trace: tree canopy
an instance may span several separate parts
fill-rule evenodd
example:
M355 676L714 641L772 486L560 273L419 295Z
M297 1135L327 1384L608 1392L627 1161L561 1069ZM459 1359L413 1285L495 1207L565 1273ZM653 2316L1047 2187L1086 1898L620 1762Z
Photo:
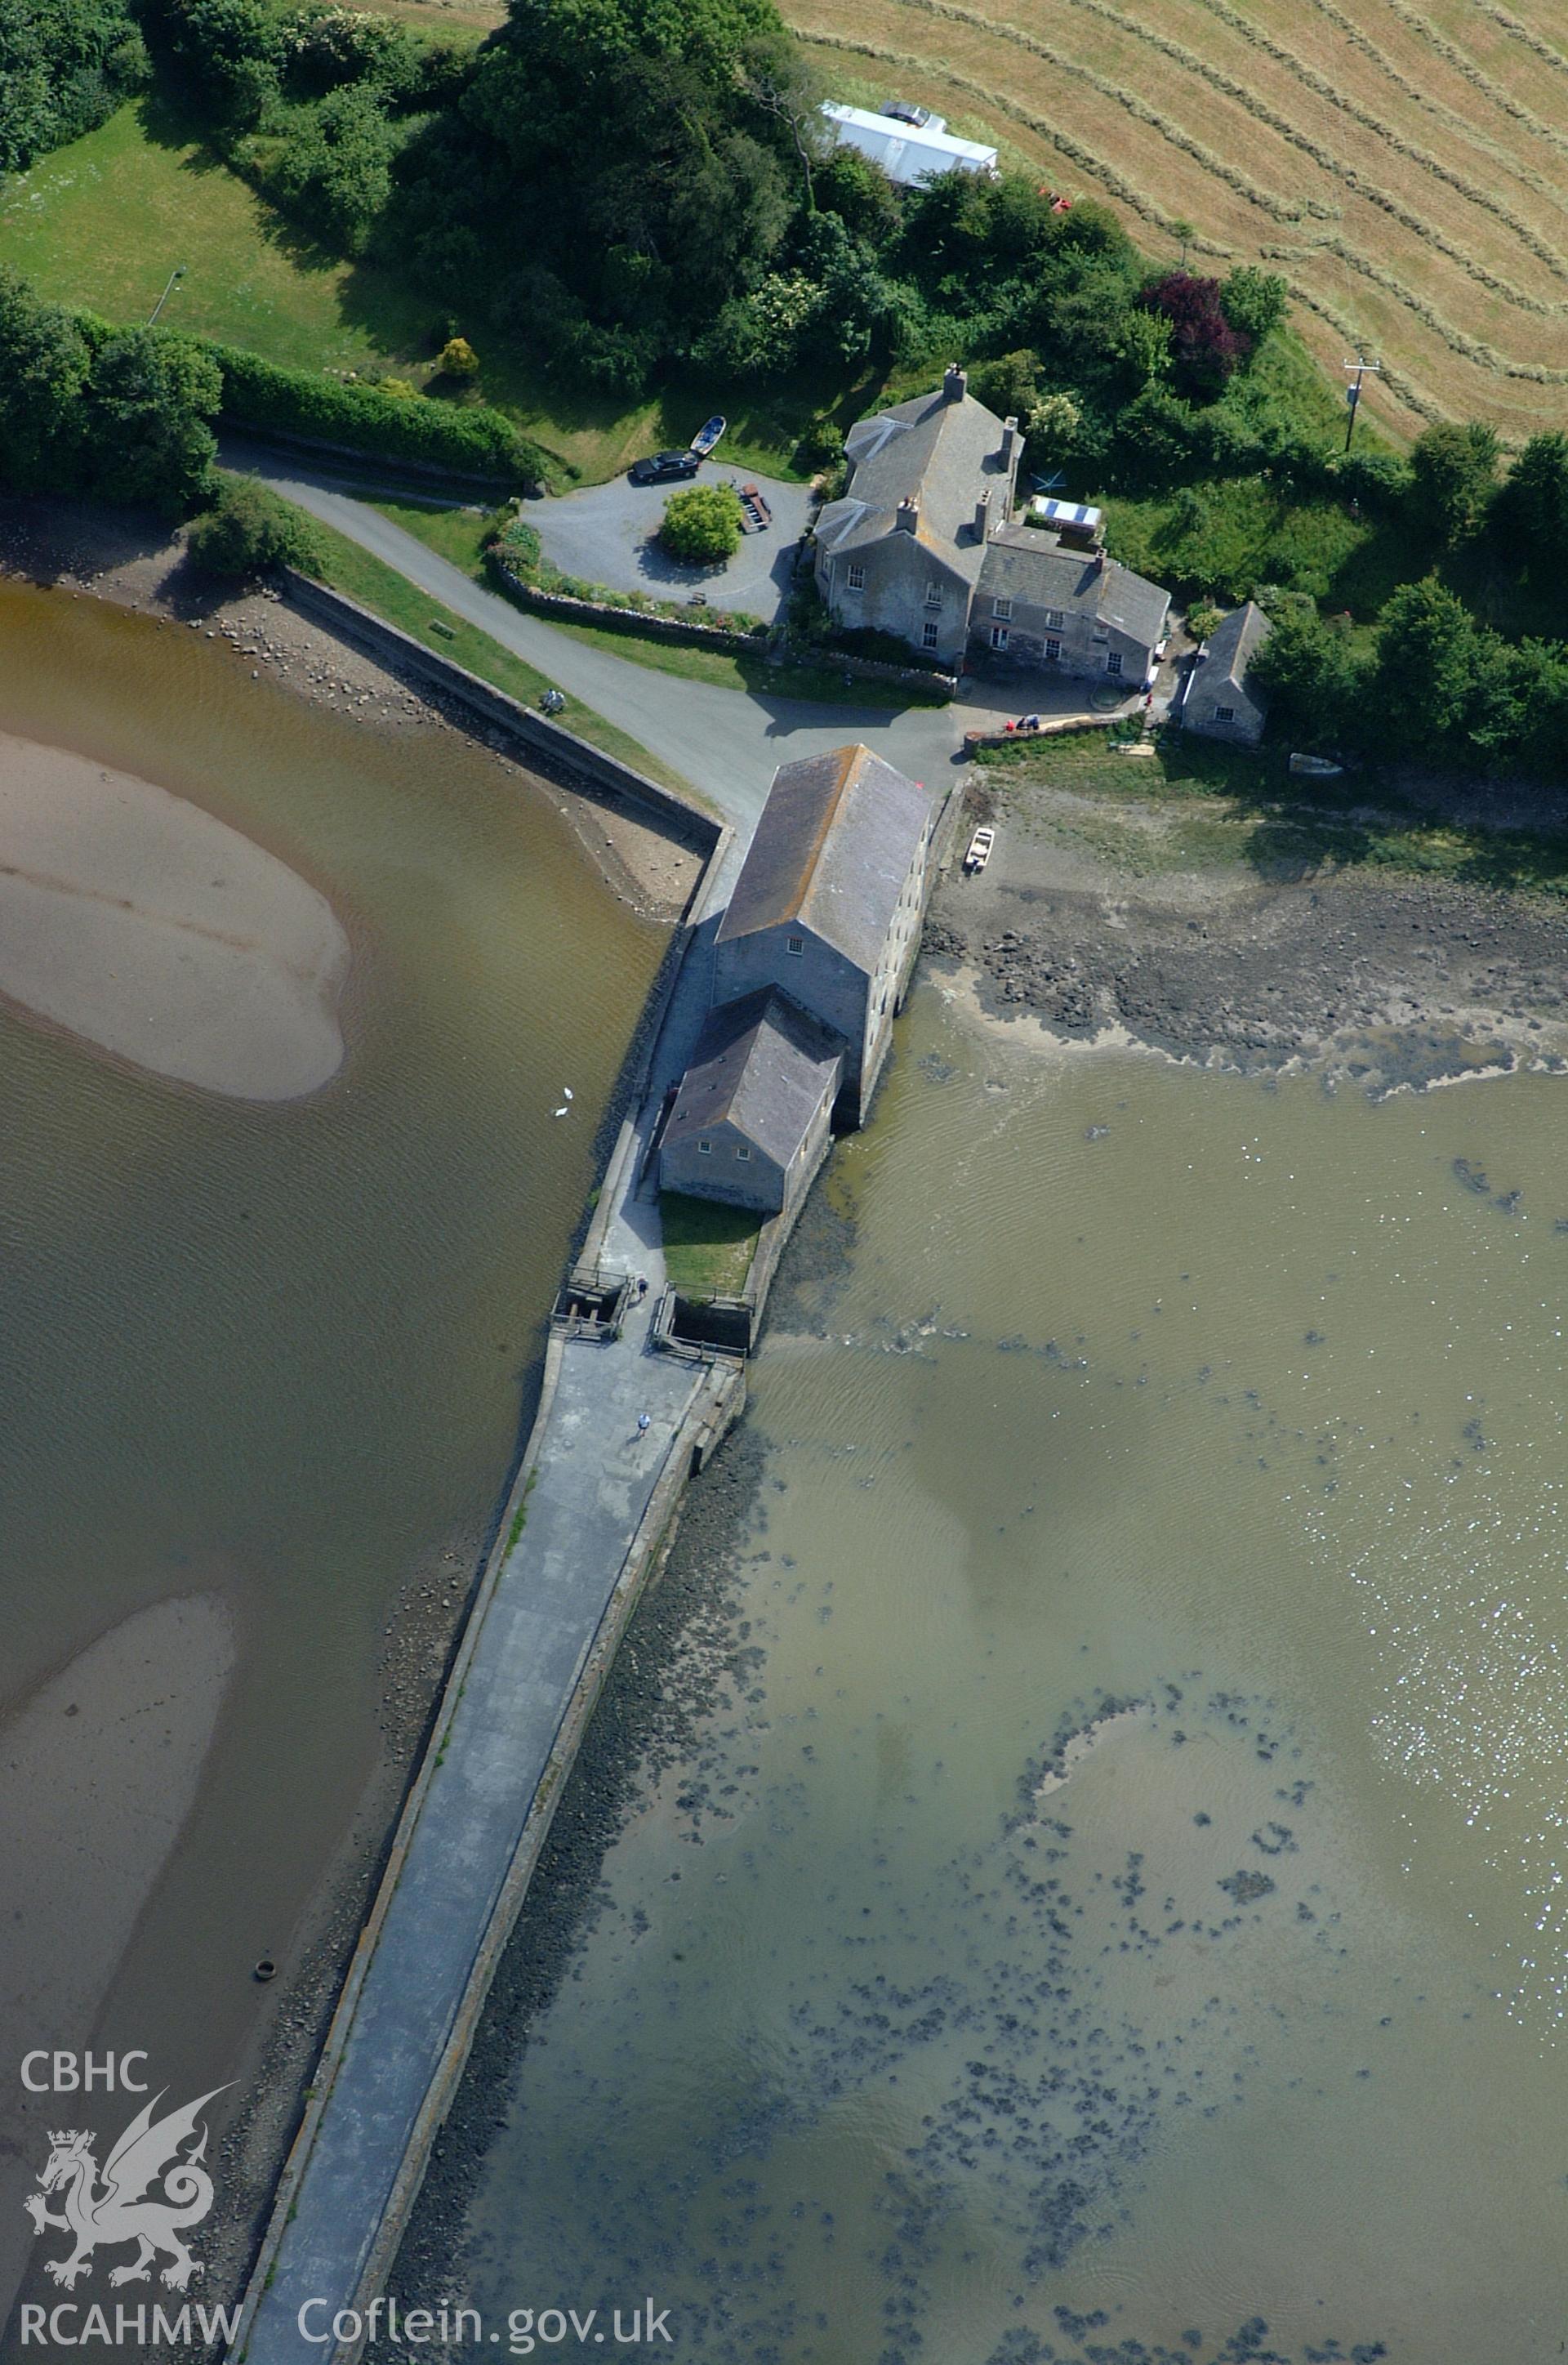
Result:
M628 387L714 320L728 299L755 291L781 244L802 190L793 115L781 97L799 76L772 0L512 0L507 23L485 48L459 100L430 122L405 159L398 221L429 282L458 277L523 336L539 335L590 378Z
M0 480L19 489L85 491L116 502L144 503L177 516L204 498L217 443L207 423L220 406L221 380L216 362L191 342L143 328L118 331L41 301L18 274L0 268Z
M1496 432L1482 422L1443 422L1427 429L1417 440L1411 453L1413 509L1423 528L1439 544L1451 548L1475 533L1485 519L1496 485L1499 447Z
M95 128L148 76L147 52L128 0L6 0L0 6L0 174L24 171L38 156Z
M285 565L310 570L320 566L320 545L310 521L252 476L223 476L218 481L212 502L195 521L187 539L191 556L206 572L235 580L247 580Z

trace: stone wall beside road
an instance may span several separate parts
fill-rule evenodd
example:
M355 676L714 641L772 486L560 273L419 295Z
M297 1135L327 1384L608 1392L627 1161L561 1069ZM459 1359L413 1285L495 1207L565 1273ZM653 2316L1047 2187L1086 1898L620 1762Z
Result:
M717 846L723 827L719 819L694 797L684 797L590 744L548 716L533 711L338 592L293 569L283 570L286 596L303 612L326 622L373 655L436 689L483 721L504 729L521 741L533 756L636 809L706 855Z

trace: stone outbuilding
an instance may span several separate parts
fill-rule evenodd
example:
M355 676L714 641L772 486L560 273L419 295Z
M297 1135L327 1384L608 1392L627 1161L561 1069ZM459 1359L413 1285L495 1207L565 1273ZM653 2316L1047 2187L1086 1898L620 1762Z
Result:
M779 768L715 939L713 1000L716 1006L774 987L834 1034L845 1051L838 1117L850 1125L861 1121L890 1042L892 1023L916 956L925 900L935 801L916 783L862 745L852 745Z
M665 1127L660 1151L661 1188L734 1204L770 1216L792 1210L808 1188L830 1145L832 1118L844 1065L844 1045L781 992L766 988L711 1012Z
M1109 557L1094 538L1014 522L1013 513L1022 442L1016 419L1000 420L969 393L965 372L950 366L940 389L857 422L846 438L846 491L821 511L816 529L814 580L840 628L875 627L951 670L1036 671L1142 689L1168 621L1169 594Z
M1262 735L1267 712L1267 694L1249 672L1251 661L1271 629L1267 615L1250 600L1224 616L1191 667L1179 712L1182 728L1213 738L1248 745L1257 745Z

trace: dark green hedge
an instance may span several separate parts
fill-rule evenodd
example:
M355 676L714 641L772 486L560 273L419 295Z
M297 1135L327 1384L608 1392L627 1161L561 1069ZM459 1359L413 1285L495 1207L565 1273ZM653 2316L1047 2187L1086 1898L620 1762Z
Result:
M481 406L456 406L422 397L398 397L308 371L282 367L240 349L206 343L223 376L222 419L232 426L294 436L351 448L356 453L516 484L539 482L547 471L547 456L498 412Z

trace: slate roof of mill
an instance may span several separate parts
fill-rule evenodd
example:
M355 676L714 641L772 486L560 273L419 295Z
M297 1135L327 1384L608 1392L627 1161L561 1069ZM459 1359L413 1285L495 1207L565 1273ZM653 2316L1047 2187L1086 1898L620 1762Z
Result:
M777 989L766 988L711 1012L682 1081L665 1136L665 1147L681 1147L689 1138L726 1120L777 1164L786 1167L800 1147L827 1091L835 1090L843 1058L843 1043Z
M918 785L860 743L779 767L718 933L719 943L797 920L869 976L881 957L897 905L930 814L932 801Z

